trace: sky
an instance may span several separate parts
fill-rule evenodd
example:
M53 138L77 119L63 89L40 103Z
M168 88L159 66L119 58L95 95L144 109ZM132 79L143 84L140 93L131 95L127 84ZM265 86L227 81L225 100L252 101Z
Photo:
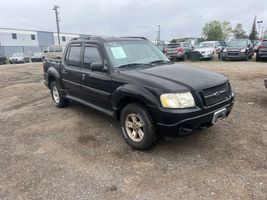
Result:
M267 0L225 0L221 1L213 0L137 0L11 0L0 0L0 28L13 28L48 31L56 31L55 13L52 9L54 5L59 5L60 28L62 32L79 33L84 34L112 36L143 36L156 41L158 27L156 25L161 25L161 39L166 40L183 37L201 37L203 25L211 20L227 20L234 26L238 23L242 23L245 31L250 32L255 14L258 20L263 20L262 26L267 29Z

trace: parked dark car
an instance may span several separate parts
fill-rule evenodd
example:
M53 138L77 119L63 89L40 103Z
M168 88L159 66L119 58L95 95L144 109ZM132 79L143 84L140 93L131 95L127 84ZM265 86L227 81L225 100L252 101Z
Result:
M30 58L26 55L23 53L14 53L9 59L10 64L22 63L26 63L29 62Z
M0 65L8 63L7 62L7 57L0 53Z
M267 60L267 40L263 40L259 46L258 47L256 51L256 61Z
M57 62L53 60L45 59L43 65L45 85L50 89L52 98L56 106L61 108L68 105L70 100L81 103L120 120L121 126L122 134L127 143L131 146L138 149L148 149L156 139L158 134L166 135L170 135L188 134L201 128L208 127L227 117L231 111L234 101L234 96L228 79L222 75L216 73L182 64L176 64L170 61L154 44L143 38L115 38L90 37L86 38L76 38L71 40L65 48L61 61Z
M233 40L228 43L227 47L225 47L221 54L221 57L223 61L230 60L242 60L246 61L253 56L253 48L251 44L250 40L245 39L239 40Z
M191 56L192 51L192 47L189 43L185 42L181 42L183 43L172 43L168 44L164 50L165 55L169 57L172 60L186 60L190 58Z
M32 57L31 55L31 61L34 62L42 62L43 60L43 54L41 53L34 53Z

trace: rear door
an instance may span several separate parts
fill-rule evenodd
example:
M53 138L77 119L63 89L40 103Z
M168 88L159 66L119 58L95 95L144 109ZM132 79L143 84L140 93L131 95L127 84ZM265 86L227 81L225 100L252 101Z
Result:
M64 85L69 95L77 97L80 97L81 93L80 85L81 79L81 51L82 47L81 44L71 44L68 48L67 52L65 56L64 61L61 67L61 71L62 79Z
M81 88L83 95L84 100L99 106L106 109L110 110L112 109L111 100L111 94L112 90L111 81L111 77L109 72L91 71L91 64L94 62L103 63L103 55L101 55L101 51L100 51L98 46L94 44L87 44L83 46L83 67L81 73Z

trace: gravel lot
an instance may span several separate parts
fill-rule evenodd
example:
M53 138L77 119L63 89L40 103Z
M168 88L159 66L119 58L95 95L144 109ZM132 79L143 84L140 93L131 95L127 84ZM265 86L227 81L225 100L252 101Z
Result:
M160 139L151 150L143 152L134 150L125 143L121 135L118 122L91 109L78 104L72 104L69 108L60 109L56 108L51 101L49 92L42 82L42 64L37 63L0 66L0 195L0 199L120 199L199 199L267 199L267 91L263 85L263 80L267 75L267 63L243 62L197 62L192 64L199 67L222 73L229 77L236 94L236 102L230 117L217 125L196 134L185 137L169 140Z

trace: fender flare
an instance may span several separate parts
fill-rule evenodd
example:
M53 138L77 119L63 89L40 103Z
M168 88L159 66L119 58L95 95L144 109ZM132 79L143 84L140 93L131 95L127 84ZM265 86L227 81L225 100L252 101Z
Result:
M47 71L47 77L48 85L50 85L49 79L51 78L49 77L53 77L53 79L55 79L58 83L62 84L61 83L60 79L61 77L59 73L55 68L51 67L49 67Z
M123 99L127 97L133 98L143 103L147 106L157 107L160 106L160 101L156 96L156 95L152 93L148 90L146 88L130 84L126 84L119 87L113 92L111 100L114 108L117 109L119 104L121 101Z

